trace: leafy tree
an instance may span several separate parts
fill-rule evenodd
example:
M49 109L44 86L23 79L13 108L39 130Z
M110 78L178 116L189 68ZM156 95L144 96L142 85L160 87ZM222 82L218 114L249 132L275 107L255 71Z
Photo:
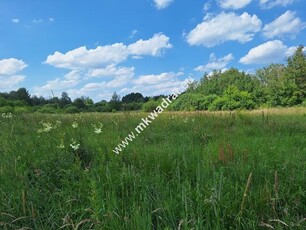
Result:
M69 96L67 92L62 92L61 97L59 101L59 104L61 108L63 108L68 105L72 104L71 98Z
M251 94L245 91L241 91L235 86L229 86L224 92L223 96L219 97L213 101L211 105L209 106L209 110L227 110L246 109L252 109L256 106L252 98Z
M65 107L64 112L67 113L71 114L80 112L80 111L77 107L72 105L69 105Z
M122 98L122 102L124 103L139 102L144 102L144 98L142 94L140 93L132 93L128 94Z
M285 74L286 66L282 64L270 64L269 66L261 68L262 69L257 69L256 72L255 76L259 79L261 84L265 86L273 85L274 84L279 81L280 78Z
M87 105L85 106L93 106L94 104L93 100L91 98L87 97L80 97L85 101L83 102Z
M157 106L159 106L160 103L159 102L152 99L147 102L143 104L143 110L146 112L151 112L155 110Z
M207 110L209 105L217 96L215 95L204 96L203 94L197 93L183 93L174 101L172 103L169 108L175 110L185 110L189 111L202 110Z
M76 98L73 102L73 104L76 108L84 110L87 108L85 101L85 98L83 97L79 98Z
M113 111L119 111L121 108L121 103L120 96L115 92L114 92L109 103L110 110Z
M35 95L31 97L31 105L35 106L42 105L46 104L46 99L43 97L42 96L38 97Z
M300 45L292 56L287 59L287 63L286 74L288 78L293 80L293 81L297 86L299 92L298 101L301 102L306 98L306 56L304 52L304 46Z
M251 93L260 85L260 81L257 78L233 68L224 72L218 71L214 71L211 75L205 74L198 84L198 87L196 87L195 92L207 95L215 94L216 95L221 96L226 89L230 86L236 86L239 90L244 91Z

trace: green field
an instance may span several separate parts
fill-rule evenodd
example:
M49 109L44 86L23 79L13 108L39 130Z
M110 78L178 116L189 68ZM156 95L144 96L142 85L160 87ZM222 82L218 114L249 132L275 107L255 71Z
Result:
M0 229L173 229L306 229L306 108L295 108L247 112L189 113L163 113L117 156L112 150L130 133L147 114L143 113L120 113L108 114L90 113L75 115L41 115L37 114L15 115L11 118L0 116Z

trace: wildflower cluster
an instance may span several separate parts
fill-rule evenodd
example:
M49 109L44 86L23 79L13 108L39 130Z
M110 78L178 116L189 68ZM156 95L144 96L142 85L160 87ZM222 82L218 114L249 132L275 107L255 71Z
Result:
M49 132L54 128L52 124L53 123L47 122L41 122L43 127L37 131L38 133Z
M98 124L99 125L94 124L92 125L94 129L94 132L97 134L103 133L102 132L103 125L100 121Z
M74 129L78 128L79 124L78 125L77 121L74 121L72 125L72 126Z
M12 113L8 112L10 113L2 113L2 118L7 119L11 119L13 117Z
M71 148L75 151L79 149L80 148L80 144L76 142L76 140L72 138L71 140L72 142L70 145Z
M183 119L183 120L184 123L188 123L190 120L193 124L195 121L195 119L194 118L190 119L191 118L187 117Z

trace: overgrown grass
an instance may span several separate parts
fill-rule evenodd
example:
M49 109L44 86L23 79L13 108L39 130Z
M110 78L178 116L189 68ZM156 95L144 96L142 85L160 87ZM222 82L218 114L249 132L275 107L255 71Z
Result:
M306 108L248 112L188 113L165 113L160 116L119 155L115 155L112 151L139 122L146 114L139 113L62 115L19 115L12 118L0 118L0 229L191 229L304 229L306 225ZM102 123L102 133L95 133L95 129Z

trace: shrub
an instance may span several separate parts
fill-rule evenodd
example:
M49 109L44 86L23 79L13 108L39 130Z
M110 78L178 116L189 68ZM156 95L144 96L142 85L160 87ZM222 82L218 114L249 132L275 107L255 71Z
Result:
M29 107L14 107L14 113L19 114L27 113L31 112L31 108Z
M251 94L245 91L239 91L237 87L235 87L231 86L227 88L222 96L213 101L213 102L210 107L209 105L209 110L213 111L218 110L227 110L246 109L252 109L256 106L252 98Z
M73 114L74 113L78 113L81 111L75 106L69 105L71 106L67 106L64 110L65 113Z
M144 103L143 107L143 111L147 112L151 112L156 109L156 108L159 104L159 103L158 101L150 100L148 102Z
M197 93L184 93L186 94L182 94L171 104L170 109L175 110L183 111L183 110L187 111L204 110L208 108L208 105L212 99L212 98L216 97L213 95L209 96L205 96L201 94Z
M12 106L2 106L4 107L0 107L0 113L13 113L14 109Z

